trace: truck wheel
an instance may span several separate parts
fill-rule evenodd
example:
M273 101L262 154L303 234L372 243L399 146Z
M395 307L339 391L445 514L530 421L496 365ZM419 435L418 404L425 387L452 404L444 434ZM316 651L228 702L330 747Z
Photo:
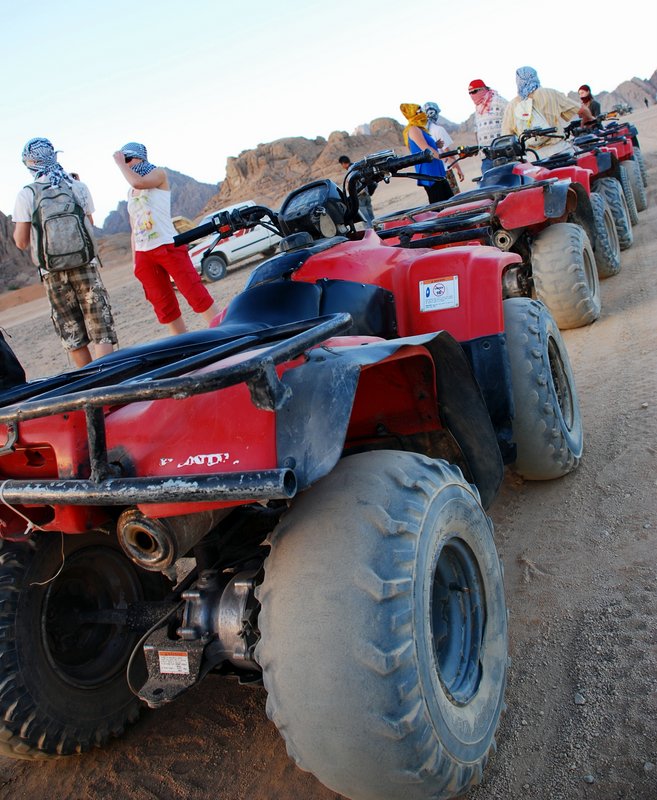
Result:
M94 624L81 617L98 611L125 608L125 604L161 596L160 576L140 572L108 535L98 533L63 537L53 533L39 536L27 543L4 542L0 557L0 638L3 647L0 662L0 755L14 758L35 759L75 754L103 744L112 736L119 736L127 725L138 718L140 704L126 681L126 665L140 635L114 623Z
M536 295L548 308L561 329L575 328L591 324L599 317L601 304L598 274L590 242L584 229L574 223L556 223L543 230L534 241L531 249L532 271Z
M423 800L456 797L478 782L491 750L503 703L507 661L507 620L501 567L492 534L492 524L481 507L477 492L453 465L408 452L377 451L347 457L334 471L294 502L271 538L271 550L259 592L261 640L256 651L268 692L267 711L285 739L289 755L301 768L312 772L328 787L354 800Z
M632 225L638 224L638 210L633 189L632 181L633 167L627 167L628 164L633 162L626 161L619 164L619 173L620 181L627 204L629 210L630 218Z
M596 236L595 260L599 278L604 279L617 274L621 268L620 244L614 220L609 206L604 196L593 192L590 197L594 221Z
M641 177L642 183L644 187L648 187L647 172L644 158L642 152L635 144L633 152L633 158L638 166Z
M224 257L218 254L212 254L202 260L202 275L210 282L214 282L223 279L227 272L227 263Z
M598 193L604 196L610 208L615 223L621 251L628 249L633 243L633 233L629 210L621 184L614 178L601 178L594 183L593 193Z
M511 298L504 301L505 333L511 368L515 414L513 424L513 437L517 447L517 455L514 469L523 477L530 480L545 480L561 477L577 467L583 450L583 437L581 413L573 375L566 348L558 328L547 309L542 303L526 298Z

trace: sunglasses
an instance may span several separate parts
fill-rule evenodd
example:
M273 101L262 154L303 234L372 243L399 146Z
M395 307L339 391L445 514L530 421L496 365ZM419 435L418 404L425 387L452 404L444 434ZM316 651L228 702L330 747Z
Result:
M469 94L472 95L482 91L482 88L475 88L477 89L469 90Z
M135 157L128 156L124 156L125 162L127 164L131 162L134 158Z

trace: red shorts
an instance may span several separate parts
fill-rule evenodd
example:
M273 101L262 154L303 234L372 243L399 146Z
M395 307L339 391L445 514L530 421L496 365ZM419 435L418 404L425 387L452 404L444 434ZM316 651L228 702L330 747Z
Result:
M136 251L135 256L135 275L142 284L146 298L152 305L160 323L167 324L181 317L180 306L170 279L172 279L195 313L202 313L208 309L214 301L194 267L186 249L177 247L172 244L166 244L149 251Z

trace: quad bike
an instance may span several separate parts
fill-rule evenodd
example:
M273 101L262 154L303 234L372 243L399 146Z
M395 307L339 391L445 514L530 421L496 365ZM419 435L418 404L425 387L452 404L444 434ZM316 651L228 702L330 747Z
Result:
M600 115L593 126L582 127L577 121L566 127L566 134L573 137L573 143L579 151L592 151L611 154L613 161L612 166L606 170L620 181L628 207L629 216L632 224L637 224L639 220L638 213L647 207L647 195L645 189L647 185L647 171L639 143L637 127L628 123L619 123L615 120L606 125L602 125L608 115Z
M602 197L591 198L588 171L574 167L550 170L526 161L527 152L536 154L525 146L526 139L549 135L555 129L533 129L522 134L498 137L487 150L494 166L483 175L478 188L461 193L457 198L385 216L374 221L383 239L411 247L424 247L422 237L430 237L437 247L463 241L488 243L521 256L521 262L505 276L504 297L536 297L548 307L560 328L574 328L592 323L600 314L599 272L604 277L620 269L620 247L610 210ZM480 152L476 147L462 147L441 156L465 158Z
M317 181L289 195L279 215L261 206L218 216L212 222L177 238L180 245L215 230L222 235L260 222L283 233L282 253L256 268L246 289L229 304L216 327L118 351L79 370L25 384L19 376L0 396L2 504L0 512L0 753L31 760L79 753L121 734L144 703L154 708L172 700L212 672L266 685L268 710L295 761L334 790L352 798L446 798L460 795L482 778L503 705L507 660L507 625L501 565L486 512L503 479L503 456L536 477L555 477L575 467L581 453L581 420L572 375L558 330L541 303L521 297L501 303L501 277L519 256L484 247L414 251L386 246L373 231L356 233L358 176L385 179L418 159L381 155L354 166L345 194L329 181ZM468 341L459 344L442 320L453 323Z

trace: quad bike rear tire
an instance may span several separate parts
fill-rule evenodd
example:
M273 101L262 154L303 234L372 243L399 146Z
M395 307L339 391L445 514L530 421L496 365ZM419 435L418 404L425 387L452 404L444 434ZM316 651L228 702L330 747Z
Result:
M69 537L47 532L25 543L3 542L0 554L0 639L3 648L0 663L0 756L33 760L76 754L104 744L109 738L119 736L139 715L140 703L129 688L126 677L127 661L140 636L115 623L97 624L79 619L79 615L163 596L164 587L161 576L137 570L110 536L99 533Z
M633 243L633 237L632 224L629 210L623 189L619 181L614 178L602 178L593 183L593 193L598 193L605 197L610 208L615 223L621 251L628 249Z
M638 210L633 188L632 177L634 169L634 164L630 161L626 161L619 164L619 178L627 204L630 216L630 220L633 226L639 223ZM633 164L629 168L627 164Z
M630 182L635 201L637 212L644 211L647 207L647 194L642 179L639 166L636 160L633 159L622 162L620 166L628 171Z
M478 782L491 751L503 703L507 663L507 627L502 570L492 534L492 524L481 507L476 489L467 483L456 466L409 452L377 451L344 458L331 473L295 501L272 536L263 583L259 590L261 640L256 651L268 693L267 712L285 739L289 756L303 769L314 773L326 786L352 800L424 800L456 797Z
M599 278L603 279L619 274L621 267L621 257L620 244L613 216L604 195L597 193L592 193L590 199L595 228L596 237L595 260Z
M513 423L513 438L518 449L514 469L527 480L547 480L561 477L577 467L583 451L582 418L573 375L566 348L558 328L548 310L542 303L526 298L511 298L504 301L505 333L511 368L515 415Z
M647 169L645 164L645 160L642 151L635 144L633 152L633 158L636 162L642 179L643 186L647 188L648 184L647 173Z
M532 273L537 298L545 304L561 329L577 328L590 324L599 317L601 308L599 280L593 252L588 236L582 227L573 223L556 223L543 230L535 239L531 248Z

